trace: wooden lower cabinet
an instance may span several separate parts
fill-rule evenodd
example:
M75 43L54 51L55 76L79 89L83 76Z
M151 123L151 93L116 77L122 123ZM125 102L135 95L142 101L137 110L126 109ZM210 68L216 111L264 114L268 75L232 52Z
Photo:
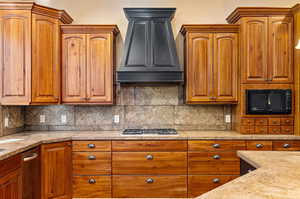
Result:
M73 198L111 198L111 176L73 176Z
M71 166L72 162L71 151L71 142L60 142L62 143L46 144L42 145L41 150L42 160L41 164L42 182L42 199L71 199L72 195L71 182L72 178L71 177L72 168Z
M21 155L17 155L1 161L0 162L0 199L22 199L22 178L21 159Z
M138 176L116 175L112 177L112 182L113 186L112 191L112 197L115 198L173 198L187 198L187 179L186 175L178 176Z
M240 176L238 175L189 175L188 178L188 197L191 198L200 196L200 195L205 193L232 180Z

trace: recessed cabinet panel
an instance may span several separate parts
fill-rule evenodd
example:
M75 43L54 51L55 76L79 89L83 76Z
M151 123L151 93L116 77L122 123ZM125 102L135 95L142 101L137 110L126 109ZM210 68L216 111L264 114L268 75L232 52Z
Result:
M214 35L214 80L215 84L214 86L215 92L214 92L217 98L216 101L237 101L237 86L238 82L237 80L238 58L238 39L237 34L231 33L218 33Z
M112 87L107 87L107 85L111 85L113 80L113 68L111 67L113 63L113 52L111 52L112 46L111 38L110 34L91 34L87 36L87 98L89 102L98 102L100 101L110 103L108 102L112 102Z
M0 90L1 94L1 104L5 105L14 104L22 105L26 105L30 103L31 84L30 85L31 71L31 13L27 11L1 11L0 16L0 54L1 68L0 72L1 78L1 86Z
M279 83L288 83L293 81L293 23L293 17L269 17L269 35L270 33L269 40L269 79L274 83L278 82Z
M58 143L42 145L41 151L42 155L41 172L42 170L42 199L71 199L71 166L72 162L71 151L71 142L62 142Z
M63 40L62 44L63 52L63 68L62 73L63 81L62 86L63 90L62 94L62 101L67 103L70 102L79 102L86 99L86 35L82 34L69 34L67 35L63 35Z
M268 77L267 75L268 71L267 72L268 56L268 49L267 45L268 45L268 17L257 17L253 18L249 17L244 17L242 20L242 34L243 39L242 50L242 83L257 83L266 81Z
M59 102L60 90L60 59L59 54L60 50L60 45L59 22L57 19L53 19L48 17L33 14L32 29L32 36L34 39L32 45L33 54L32 55L32 79L33 77L32 86L32 102L35 103L51 103L49 102L57 103Z
M213 59L213 34L203 33L188 33L188 47L187 52L188 50L187 73L187 92L188 102L201 101L209 101L212 91L213 86L212 83L212 79L213 73L212 69Z

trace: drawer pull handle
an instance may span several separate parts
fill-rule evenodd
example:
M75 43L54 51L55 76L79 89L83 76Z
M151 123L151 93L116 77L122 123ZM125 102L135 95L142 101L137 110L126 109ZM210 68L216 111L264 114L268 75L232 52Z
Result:
M264 145L262 144L256 144L256 148L263 148Z
M285 144L284 143L283 148L290 148L291 147L290 144Z
M215 178L211 181L214 183L219 183L220 181L220 179L219 178Z
M290 121L291 120L286 120L286 123L289 123Z
M214 155L213 158L214 159L218 160L219 159L222 157L219 155Z
M146 158L148 160L153 160L154 156L153 158L153 155L147 155Z
M151 178L150 178L146 180L146 183L150 184L154 183L154 180Z
M213 148L220 148L220 144L213 144Z
M89 184L95 184L96 182L96 180L94 179L89 179L88 183L89 181Z
M87 157L89 158L87 159L92 160L96 160L96 156L92 155L91 155Z
M90 149L95 148L95 144L88 144L88 148L92 148Z

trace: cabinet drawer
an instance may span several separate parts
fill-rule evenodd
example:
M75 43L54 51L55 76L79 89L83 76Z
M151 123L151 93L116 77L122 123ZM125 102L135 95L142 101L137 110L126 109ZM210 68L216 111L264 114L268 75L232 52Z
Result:
M112 159L112 170L113 174L121 175L126 174L136 174L147 175L166 174L173 175L182 174L182 175L187 173L187 152L113 152Z
M188 176L188 196L189 198L196 197L200 196L200 195L205 193L211 190L228 182L235 179L236 178L240 176L238 175L191 175L193 176Z
M227 174L238 175L240 172L240 161L238 157L235 152L220 152L216 153L210 152L189 152L188 157L188 174L196 175L215 174Z
M5 175L10 172L16 170L16 169L21 167L21 155L16 155L11 157L10 157L6 159L0 161L0 177Z
M73 179L73 198L111 198L111 176L74 176Z
M243 134L253 134L255 130L255 127L253 126L241 126L240 128L240 132Z
M206 141L189 141L188 144L189 151L228 151L241 150L245 149L245 142L243 141L217 141L210 140Z
M115 151L127 151L138 152L157 151L187 151L187 141L113 141L112 144L112 150Z
M294 132L294 126L281 126L281 134L293 134Z
M281 119L279 118L269 118L269 125L272 126L280 126L281 124Z
M109 141L73 141L73 151L111 151L111 142Z
M255 120L251 118L242 118L241 121L241 125L248 126L253 126L255 124Z
M293 126L294 124L294 120L291 118L281 118L281 125L284 126Z
M187 176L113 176L113 189L112 187L113 192L112 194L113 198L187 198Z
M281 127L279 126L269 126L268 131L269 134L281 134Z
M300 141L273 141L273 150L282 151L300 151Z
M268 124L268 119L266 118L261 118L259 119L255 119L255 126L267 126Z
M268 134L268 126L255 126L255 134Z
M247 141L247 150L272 150L272 141Z
M111 153L109 152L73 152L72 156L73 158L73 174L76 175L106 175L111 174Z

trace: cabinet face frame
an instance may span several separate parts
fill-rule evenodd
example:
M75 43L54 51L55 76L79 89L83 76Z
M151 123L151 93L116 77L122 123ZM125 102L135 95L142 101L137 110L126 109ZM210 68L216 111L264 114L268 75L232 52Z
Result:
M31 12L22 10L5 10L1 11L0 18L0 58L1 66L0 75L1 85L0 83L1 103L3 105L29 105L31 100ZM5 31L10 31L16 34L11 34ZM11 44L10 41L15 41Z

